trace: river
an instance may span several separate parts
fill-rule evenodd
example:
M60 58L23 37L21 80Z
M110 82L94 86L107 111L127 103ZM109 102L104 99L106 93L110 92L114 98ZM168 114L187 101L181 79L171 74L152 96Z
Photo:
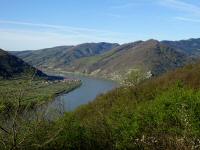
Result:
M90 77L78 76L72 75L68 75L67 78L79 79L82 81L82 85L78 88L70 92L59 96L55 98L55 100L48 105L48 111L51 110L57 110L63 112L72 111L81 105L86 104L91 101L95 99L98 95L105 93L117 87L118 85L117 83L109 80L99 79Z

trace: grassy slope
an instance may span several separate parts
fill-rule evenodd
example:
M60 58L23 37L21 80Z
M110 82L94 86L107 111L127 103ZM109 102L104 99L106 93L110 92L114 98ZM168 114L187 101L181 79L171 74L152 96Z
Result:
M67 147L71 149L76 149L80 148L85 149L133 149L190 149L193 147L199 148L198 140L200 137L200 78L200 64L195 64L176 70L158 78L146 81L135 87L122 87L99 97L94 101L87 105L81 107L73 113L66 114L65 118L60 122L58 124L64 127L64 131L60 134L58 139L56 142L52 142L49 146L54 146L58 148Z

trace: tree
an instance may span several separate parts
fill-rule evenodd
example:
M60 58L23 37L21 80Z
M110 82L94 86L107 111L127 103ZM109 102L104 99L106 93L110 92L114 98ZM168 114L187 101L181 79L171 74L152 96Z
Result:
M29 104L28 103L24 103L26 95L26 92L32 88L32 83L36 77L35 78L35 73L32 75L28 75L24 76L23 80L21 85L16 85L17 87L15 91L11 92L0 91L0 93L3 98L3 102L6 102L2 106L6 105L6 107L1 109L6 109L6 111L2 113L0 111L0 149L10 149L14 150L18 149L29 148L36 149L45 147L45 146L51 142L56 139L56 138L63 129L62 127L58 127L54 130L51 128L55 128L52 122L46 118L45 114L46 112L39 113L35 113L34 111L31 112L29 108Z

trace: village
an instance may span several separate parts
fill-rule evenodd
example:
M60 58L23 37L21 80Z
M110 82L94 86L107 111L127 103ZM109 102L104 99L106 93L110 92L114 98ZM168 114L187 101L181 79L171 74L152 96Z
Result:
M49 84L62 83L67 83L65 84L72 83L78 83L82 81L79 79L75 79L65 78L62 80L49 80L42 82L45 84Z

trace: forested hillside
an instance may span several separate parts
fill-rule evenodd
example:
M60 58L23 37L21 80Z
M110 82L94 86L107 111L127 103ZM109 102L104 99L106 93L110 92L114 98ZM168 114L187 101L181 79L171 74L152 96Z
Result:
M58 120L50 121L40 120L38 124L35 122L29 122L29 124L24 124L28 131L24 136L24 129L22 125L18 136L22 138L26 135L26 140L22 142L17 143L19 148L23 148L34 149L38 148L45 149L199 149L200 127L200 91L200 63L189 65L158 77L143 81L135 86L128 86L120 87L106 94L99 96L92 102L87 105L81 106L80 108L73 112L66 113L64 117ZM3 138L6 138L7 134L4 134Z

